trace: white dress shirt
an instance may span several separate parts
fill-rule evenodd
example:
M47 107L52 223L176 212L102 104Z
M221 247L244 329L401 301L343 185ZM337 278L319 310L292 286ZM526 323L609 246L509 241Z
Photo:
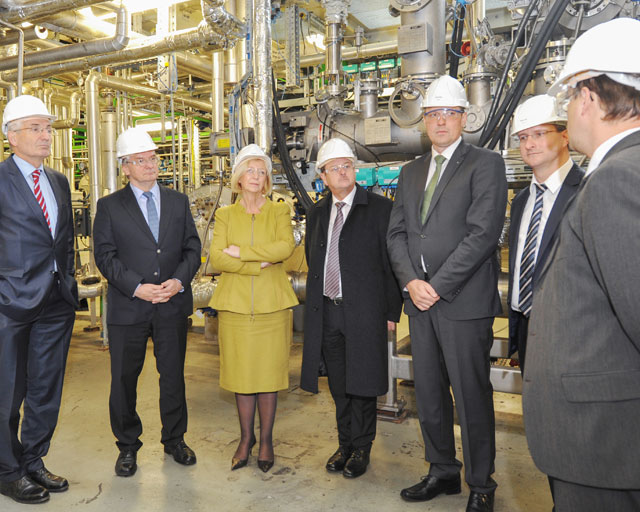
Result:
M536 185L540 185L534 174L530 185L529 195L522 214L518 234L517 252L515 258L515 267L513 271L513 280L511 300L511 308L516 311L520 311L519 304L519 294L520 266L530 221L536 198ZM534 259L535 262L538 256L538 252L548 218L564 181L574 163L570 158L559 168L543 183L547 188L543 194L543 208L540 223L538 227Z
M45 172L41 172L39 181L40 189L45 201L47 212L48 213L52 236L55 238L58 215L58 207L52 187ZM32 175L36 168L31 164L14 154L13 157L16 164L33 193L34 190L34 183ZM43 169L43 165L38 168Z
M595 171L609 151L621 140L635 132L640 131L639 127L633 128L620 133L610 138L604 142L594 151L585 174L585 178Z
M335 205L337 202L341 202L345 203L341 210L343 217L343 221L346 221L355 196L357 187L355 185L352 190L344 199L340 200L332 195L332 203L330 215L328 230L326 256L329 254L332 241L331 236L337 213L337 209ZM325 257L323 282L326 282L327 261L327 257ZM340 275L339 284L339 292L336 298L341 298L342 296L341 276Z

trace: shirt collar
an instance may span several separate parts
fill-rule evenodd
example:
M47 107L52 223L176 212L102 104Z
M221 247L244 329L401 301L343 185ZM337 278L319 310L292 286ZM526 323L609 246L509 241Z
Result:
M355 184L352 190L344 199L340 200L336 198L336 197L332 195L332 205L334 205L338 202L342 202L351 207L356 193L357 187Z
M551 193L555 195L561 187L566 177L572 168L574 163L570 157L566 162L550 175L544 182L544 184ZM539 183L533 174L530 189L530 193L535 194L535 186Z
M22 174L25 178L25 179L29 178L30 180L32 172L36 169L41 168L44 166L35 167L30 163L19 157L15 154L13 154L13 158L18 168Z
M588 176L595 171L609 151L621 140L635 132L640 131L640 127L636 127L620 133L610 138L601 144L594 152L588 166L585 176Z
M458 147L462 141L462 137L459 137L456 141L449 146L441 153L438 153L432 146L432 158L440 154L446 158L448 163L451 158L453 154Z
M144 193L145 192L134 185L130 182L129 184L138 202ZM150 190L153 194L155 200L159 202L160 196L160 192L158 184L157 185L157 181L152 188Z

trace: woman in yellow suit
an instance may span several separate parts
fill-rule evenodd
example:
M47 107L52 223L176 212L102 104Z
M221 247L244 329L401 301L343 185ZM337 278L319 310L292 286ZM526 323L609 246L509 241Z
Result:
M272 190L271 161L257 145L251 143L240 151L233 168L231 183L232 190L240 194L239 200L233 205L219 209L216 213L210 256L213 266L222 272L210 304L219 314L220 386L235 393L241 431L240 443L232 459L232 470L246 466L252 448L255 443L254 424L256 403L260 421L260 441L258 465L265 473L274 465L272 434L277 402L277 391L288 388L288 363L291 338L290 308L298 303L282 264L292 253L295 247L289 208L285 203L274 203L266 197Z

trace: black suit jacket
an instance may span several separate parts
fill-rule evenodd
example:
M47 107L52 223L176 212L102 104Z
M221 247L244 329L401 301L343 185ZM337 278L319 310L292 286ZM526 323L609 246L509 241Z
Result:
M346 393L362 396L378 396L386 393L388 385L387 342L387 320L398 322L402 307L400 291L389 263L385 240L392 203L382 196L369 192L357 185L354 200L341 232L339 250L343 303L346 320ZM305 331L301 383L302 388L313 393L318 393L318 371L321 359L321 348L323 333L323 309L324 267L329 236L328 229L333 198L330 193L307 212L305 249L308 266L305 312Z
M77 284L75 280L73 219L69 183L63 174L45 167L44 171L52 188L58 207L58 214L55 238L53 238L41 209L32 191L16 164L12 156L0 164L0 313L14 320L28 322L36 317L48 296L54 277L52 273L55 259L61 284L60 291L64 299L73 306L77 307Z
M160 202L159 241L155 240L132 191L128 186L99 200L93 228L95 259L97 266L109 283L107 321L112 324L125 325L139 323L150 319L156 306L168 315L175 314L190 315L193 311L193 299L190 284L200 265L201 245L190 210L188 199L185 195L160 185ZM154 305L150 302L138 299L133 296L137 286L142 283L159 284L171 278L177 278L183 283L184 291L175 295L166 303Z
M504 161L498 153L473 146L462 141L456 149L435 189L424 226L419 218L431 156L430 152L405 165L401 172L389 224L387 243L392 267L402 288L411 280L425 278L421 260L423 255L431 285L440 296L439 309L449 320L467 320L490 317L500 313L501 307L497 286L499 271L496 246L503 227L507 200L507 186ZM406 293L405 310L406 315L417 315L419 311Z
M564 211L567 204L574 196L584 175L584 171L575 163L565 178L549 216L541 240L534 269L533 282L534 289L539 276L540 271L547 259L554 240ZM517 247L520 227L522 222L528 223L530 219L522 219L522 214L530 193L530 187L526 187L517 194L511 205L511 222L509 228L509 279L507 300L509 317L509 356L518 350L518 329L521 318L511 307L513 283L513 273L516 265Z

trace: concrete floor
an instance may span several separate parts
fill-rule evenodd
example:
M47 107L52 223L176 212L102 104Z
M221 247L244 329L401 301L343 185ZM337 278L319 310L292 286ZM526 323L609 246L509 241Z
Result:
M326 472L324 465L337 446L333 406L325 378L321 380L320 393L314 396L298 388L302 345L296 342L291 348L290 389L280 393L274 436L275 467L267 475L256 469L256 448L248 467L232 472L228 469L239 438L234 396L218 387L219 361L217 346L205 341L201 328L190 333L186 366L187 397L190 416L186 442L197 452L198 464L183 468L164 454L160 442L157 377L150 342L147 362L139 382L138 409L145 429L142 439L145 444L138 454L138 472L131 478L116 477L113 469L117 454L108 418L109 355L102 347L97 333L83 333L88 317L78 317L70 352L59 422L45 465L49 469L70 479L70 490L61 494L52 494L51 500L40 508L49 511L108 511L120 509L134 511L310 511L465 511L469 488L464 486L461 495L439 497L427 503L406 503L399 496L400 490L417 482L427 471L416 413L413 387L401 385L398 393L406 398L409 416L403 424L380 422L369 471L354 481ZM522 421L520 396L495 393L497 452L495 479L498 483L495 510L505 512L534 512L551 510L551 501L545 476L535 468L527 449ZM26 507L0 495L0 510L5 512L22 511ZM460 429L456 428L458 452L461 458Z

